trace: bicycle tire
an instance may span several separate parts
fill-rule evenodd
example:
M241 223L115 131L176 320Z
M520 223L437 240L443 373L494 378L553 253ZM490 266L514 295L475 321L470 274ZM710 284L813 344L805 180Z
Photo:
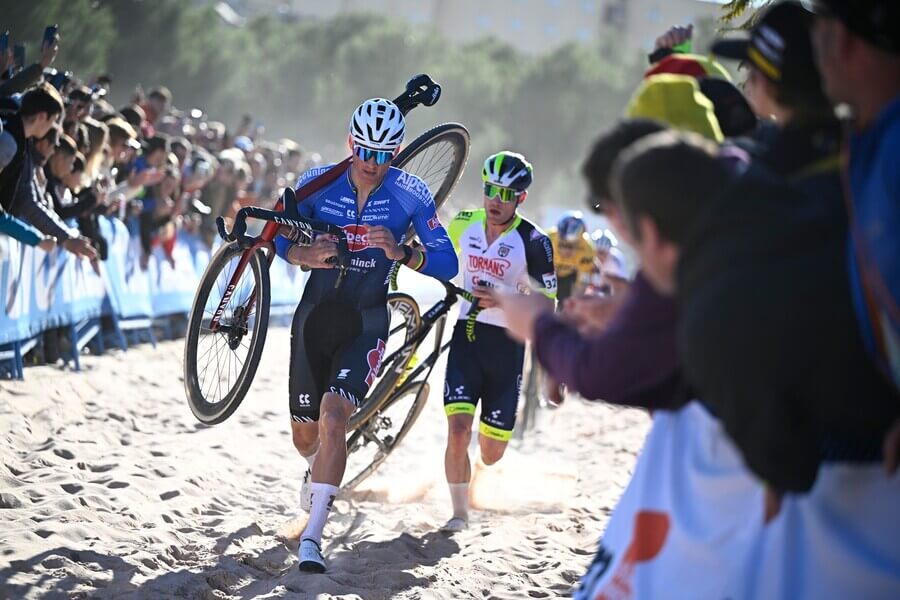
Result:
M391 165L422 178L432 192L436 213L450 196L461 176L467 161L470 145L469 131L461 124L452 122L439 125L421 134L399 153ZM416 232L411 225L406 236L407 240L412 239ZM436 148L434 157L429 160L429 152ZM442 166L436 162L447 162L446 168ZM446 148L437 150L439 145Z
M184 356L184 385L189 406L196 419L207 425L219 424L233 414L244 398L255 375L265 342L268 325L270 302L270 283L267 258L262 250L255 251L244 271L245 278L248 268L252 274L253 284L256 291L255 309L255 320L252 327L253 335L246 358L243 362L233 385L218 402L211 402L204 391L204 383L201 378L198 353L204 321L207 314L211 317L213 311L208 308L213 288L222 275L227 275L225 270L231 261L245 251L234 242L221 246L213 256L204 273L194 299L187 327ZM243 283L238 290L232 293L232 298L243 297ZM212 306L218 307L219 298L213 298ZM230 316L227 310L223 320ZM222 333L209 333L213 335L226 335Z
M406 353L397 356L388 364L383 364L381 368L382 376L377 379L372 387L370 392L348 421L348 430L352 431L370 419L375 412L381 407L382 402L398 385L415 352L414 346ZM388 347L394 343L399 347L402 343L406 343L421 328L421 314L418 304L411 295L403 293L390 293L387 299L387 304L390 314L399 314L403 317L402 330L396 330L392 322L391 327L395 329L395 334L403 333L402 341L398 337L397 342L392 342L393 337L389 331Z
M421 413L426 403L431 386L425 381L412 381L406 383L395 390L379 410L384 410L394 405L404 397L414 393L415 397L403 423L397 433L385 446L387 450L379 452L371 462L360 470L359 473L342 485L341 493L347 493L351 491L380 467L391 453L404 439ZM349 463L349 457L355 449L354 445L362 438L365 430L361 428L351 432L348 438L348 467Z

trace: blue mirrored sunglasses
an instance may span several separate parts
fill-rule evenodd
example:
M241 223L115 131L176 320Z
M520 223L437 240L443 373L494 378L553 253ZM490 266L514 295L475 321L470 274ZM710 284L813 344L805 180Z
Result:
M374 157L377 165L382 165L390 162L393 158L394 152L389 150L375 150L356 145L354 147L354 153L358 158L364 162L367 162L370 158Z

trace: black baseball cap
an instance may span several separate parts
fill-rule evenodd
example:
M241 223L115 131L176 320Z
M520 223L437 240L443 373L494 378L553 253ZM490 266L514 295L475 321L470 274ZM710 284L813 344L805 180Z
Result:
M719 40L712 45L711 52L720 57L743 61L758 69L766 78L780 86L801 87L806 90L810 86L821 86L815 64L810 35L810 26L812 15L803 5L795 1L780 2L769 8L754 25L746 37Z
M900 1L896 0L810 0L809 4L813 12L818 16L837 19L844 23L852 32L877 47L891 53L900 54Z

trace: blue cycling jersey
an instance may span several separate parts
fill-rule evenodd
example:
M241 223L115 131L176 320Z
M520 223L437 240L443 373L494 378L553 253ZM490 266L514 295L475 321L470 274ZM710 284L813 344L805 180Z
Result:
M416 269L421 273L446 281L452 279L458 272L458 261L451 242L436 213L435 204L427 185L418 177L391 166L380 186L370 194L361 211L357 209L357 194L349 172L321 190L298 203L298 210L301 216L327 222L341 227L346 234L351 255L348 273L339 289L335 290L334 286L339 273L338 269L314 269L304 290L303 301L318 302L325 298L337 298L357 307L366 307L385 304L391 270L395 261L388 259L383 250L368 244L368 229L374 226L385 226L392 232L398 243L402 243L411 223L425 248L425 261ZM299 179L297 188L328 170L331 165L307 170ZM279 235L275 241L277 254L284 259L291 242Z

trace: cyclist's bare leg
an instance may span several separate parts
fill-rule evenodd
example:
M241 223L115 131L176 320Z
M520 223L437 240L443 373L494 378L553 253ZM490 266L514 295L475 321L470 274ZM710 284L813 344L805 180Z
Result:
M502 457L507 446L507 442L494 439L483 435L479 435L479 442L481 454L481 460L485 466L489 466L498 462Z
M301 549L307 540L312 540L320 549L323 530L341 482L346 464L346 426L354 407L350 402L339 395L327 392L322 398L318 424L319 448L316 459L312 467L310 507L310 515L301 539Z
M308 457L316 453L319 446L319 428L318 423L301 423L291 420L292 440L295 447L302 456Z
M471 438L471 432L474 416L465 414L448 415L448 439L445 454L445 473L449 484L468 483L471 477L471 466L468 455L468 448Z
M347 454L346 439L346 429L348 421L354 410L354 406L348 400L337 394L325 393L320 406L320 415L318 423L318 437L320 441L320 445L317 459L313 468L312 477L312 482L325 483L339 487L345 470Z
M453 510L452 518L443 526L442 531L454 532L466 528L468 519L469 493L469 481L471 477L471 465L468 455L468 448L471 437L472 422L474 417L468 414L456 414L448 416L448 439L445 454L445 472L450 492Z

